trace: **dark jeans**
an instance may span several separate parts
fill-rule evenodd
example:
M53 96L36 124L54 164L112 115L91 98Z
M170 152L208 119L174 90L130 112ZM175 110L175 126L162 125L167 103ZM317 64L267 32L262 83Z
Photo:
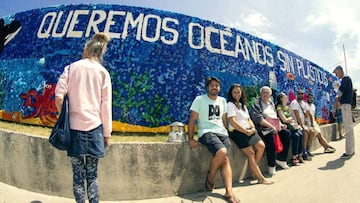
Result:
M287 161L287 157L289 149L289 146L291 138L291 132L289 129L285 129L278 132L281 141L283 145L283 150L281 153L277 154L276 155L274 141L275 132L273 131L265 135L263 135L260 131L259 133L264 142L266 146L265 148L268 164L268 166L273 167L276 165L275 161L276 157L279 161Z
M303 137L302 130L291 130L292 144L292 155L295 156L301 154L302 154L303 150L303 144L302 146L303 141Z

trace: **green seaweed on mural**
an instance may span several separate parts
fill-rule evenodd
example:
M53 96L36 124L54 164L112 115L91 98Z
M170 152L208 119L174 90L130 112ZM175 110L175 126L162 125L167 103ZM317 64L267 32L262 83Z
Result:
M169 121L171 118L167 114L170 108L166 103L166 98L162 97L157 94L153 95L149 95L149 90L154 89L154 84L150 82L151 78L147 72L141 74L133 72L129 78L129 82L124 82L118 78L120 78L118 74L111 75L113 84L115 86L117 91L113 91L113 106L115 107L115 111L120 111L120 117L119 121L130 124L134 121L141 119L146 121L149 127L158 127L161 123Z
M152 99L154 105L150 105L146 112L142 112L142 116L145 120L146 122L150 123L150 127L154 127L159 126L161 122L171 121L172 120L170 116L166 116L170 108L169 106L161 105L164 104L166 101L166 99L156 94Z

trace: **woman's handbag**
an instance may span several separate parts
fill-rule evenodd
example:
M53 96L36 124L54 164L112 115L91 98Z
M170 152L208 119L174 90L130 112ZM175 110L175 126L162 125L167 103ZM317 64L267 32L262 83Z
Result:
M283 146L279 136L277 132L276 132L274 136L274 140L275 150L276 153L281 153L283 150Z
M69 115L69 105L68 96L67 94L64 96L62 108L60 114L60 115L51 132L51 134L49 138L49 142L55 147L60 150L68 150L71 144L70 130Z
M52 130L49 138L49 142L55 147L60 150L67 150L70 148L71 144L70 128L69 109L69 102L68 95L67 93L64 97L61 111L59 117ZM69 81L70 71L70 67L69 65L68 72L68 77L67 84Z

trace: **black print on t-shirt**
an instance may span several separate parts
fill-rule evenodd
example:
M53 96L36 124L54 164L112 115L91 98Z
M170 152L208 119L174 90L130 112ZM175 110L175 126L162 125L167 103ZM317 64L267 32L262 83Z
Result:
M211 105L210 103L209 107L209 111L208 118L210 120L220 119L220 106L218 105Z

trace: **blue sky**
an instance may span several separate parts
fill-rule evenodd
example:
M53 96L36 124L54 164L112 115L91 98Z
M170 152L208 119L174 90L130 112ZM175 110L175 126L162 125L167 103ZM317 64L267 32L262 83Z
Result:
M341 65L345 68L345 60L343 46L345 47L346 64L348 75L353 78L354 88L360 89L360 77L354 77L360 75L360 11L360 0L346 0L342 1L334 0L304 0L300 1L274 0L261 1L257 0L151 0L110 0L106 1L100 0L95 1L85 0L75 1L65 0L61 1L57 0L14 0L10 1L0 0L0 16L4 16L27 10L62 4L85 3L104 3L146 7L180 13L220 23L257 36L289 50L313 62L331 72L336 65Z

